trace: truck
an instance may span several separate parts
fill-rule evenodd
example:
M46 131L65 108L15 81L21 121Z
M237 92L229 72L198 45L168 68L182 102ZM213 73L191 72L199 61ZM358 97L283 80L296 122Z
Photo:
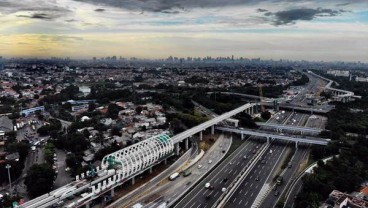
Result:
M277 186L278 185L281 185L283 181L283 177L281 176L279 176L276 181Z
M174 180L180 175L178 174L180 173L177 172L173 173L171 176L170 174L169 180L173 181Z
M187 169L188 170L183 171L183 176L186 177L190 175L191 175L192 171L191 173L191 170Z

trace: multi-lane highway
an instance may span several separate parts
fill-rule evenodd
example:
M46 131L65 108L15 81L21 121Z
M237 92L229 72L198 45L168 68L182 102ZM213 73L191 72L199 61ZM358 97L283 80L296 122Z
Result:
M271 193L274 182L274 178L288 152L288 148L285 144L281 145L273 142L252 170L244 179L239 186L227 201L224 207L247 207L258 206L264 203L266 207L272 207L277 201L277 197L270 197L275 193ZM282 115L282 122L297 126L304 126L306 120L304 115L293 113L285 115L281 111L281 115L276 115L276 120L280 120ZM297 150L293 157L292 164L295 164L291 166L290 170L285 169L285 178L284 183L288 182L298 166L300 161L304 158L306 150ZM285 187L281 186L278 195Z
M309 152L309 148L307 147L299 147L296 151L291 160L287 168L285 168L282 174L283 179L283 183L279 185L273 184L272 189L264 200L260 207L263 208L267 208L274 207L278 201L279 197L281 197L285 191L286 188L290 181L299 169L301 162L303 162L306 158Z
M201 208L210 207L215 203L218 198L222 193L222 188L227 188L239 173L243 167L249 163L250 158L254 156L253 151L259 150L263 144L247 140L235 151L218 166L188 194L178 203L175 207ZM204 188L206 183L210 183L213 189Z
M287 146L278 144L271 144L266 151L263 157L257 162L255 166L250 173L246 176L244 180L241 184L229 199L225 206L225 207L232 208L238 207L241 208L247 207L251 207L259 194L262 188L266 190L267 188L263 188L264 186L266 187L270 180L272 181L273 177L273 174L277 168L278 164L281 162L283 157L286 153Z

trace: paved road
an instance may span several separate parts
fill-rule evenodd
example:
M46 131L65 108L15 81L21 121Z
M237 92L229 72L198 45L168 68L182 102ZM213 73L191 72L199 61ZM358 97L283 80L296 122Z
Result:
M276 190L272 189L272 190L264 200L260 207L263 208L267 208L274 207L276 204L279 198L285 190L285 189L287 185L290 180L298 170L300 166L299 164L303 161L309 152L309 148L307 147L301 147L296 150L296 151L291 161L289 162L292 164L291 167L285 169L283 174L283 178L284 182L281 185L277 186L274 184L272 184L272 188L276 186ZM279 193L276 197L275 193L277 192Z
M277 166L281 161L283 157L286 153L286 149L287 149L286 145L275 144L271 144L271 145L267 150L264 155L256 164L250 173L245 178L241 184L233 194L225 205L225 207L232 208L238 207L241 208L247 207L251 207L262 188L265 183L269 183L269 181L273 179L273 174L277 167ZM264 159L265 163L263 165L262 162ZM270 150L273 152L270 155Z
M226 189L239 173L243 167L249 163L250 158L254 156L253 150L259 149L263 143L256 142L247 140L236 150L217 167L188 194L175 206L179 208L186 207L204 207L211 207L222 193L221 188L225 187ZM214 188L213 190L209 190L204 187L206 183L210 183ZM210 198L206 199L209 194ZM227 181L224 181L224 179L227 178ZM246 156L246 159L243 157Z
M74 180L73 179L69 174L70 173L65 171L66 165L65 161L66 157L66 153L64 151L57 149L55 149L57 156L57 163L56 161L54 165L56 165L58 170L57 177L54 184L54 189L56 189L69 183Z
M181 166L190 159L194 158L198 153L198 145L194 144L190 152L185 155L181 156L178 160L167 169L163 172L155 177L145 184L134 190L128 194L116 200L115 202L108 206L108 208L119 207L127 207L134 204L138 203L145 204L144 202L148 199L154 200L160 197L156 193L160 187L160 182L165 180L174 172Z
M175 181L169 181L165 179L175 171L173 170L164 176L165 181L159 185L155 187L155 189L150 191L140 198L135 199L134 203L140 203L145 205L148 207L154 207L159 204L165 202L172 202L189 188L195 180L199 178L208 171L208 169L212 168L217 162L221 160L224 155L221 150L227 149L231 145L231 141L230 137L225 135L220 137L212 147L208 151L197 164L190 168L192 174L186 177L179 176ZM208 164L208 160L212 160L212 164ZM198 168L199 164L203 166L199 169ZM124 203L122 203L120 207L124 207Z

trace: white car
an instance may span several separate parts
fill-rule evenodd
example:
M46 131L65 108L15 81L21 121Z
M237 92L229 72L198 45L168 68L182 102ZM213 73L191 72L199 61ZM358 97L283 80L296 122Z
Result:
M211 164L212 162L212 160L209 160L208 163Z
M200 169L202 168L202 165L198 165L197 168Z

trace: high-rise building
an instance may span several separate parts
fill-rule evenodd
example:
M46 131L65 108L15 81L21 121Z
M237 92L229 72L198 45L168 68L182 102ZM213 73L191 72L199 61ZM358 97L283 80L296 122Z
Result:
M2 56L0 56L0 70L4 70L4 62L2 61L4 61Z

